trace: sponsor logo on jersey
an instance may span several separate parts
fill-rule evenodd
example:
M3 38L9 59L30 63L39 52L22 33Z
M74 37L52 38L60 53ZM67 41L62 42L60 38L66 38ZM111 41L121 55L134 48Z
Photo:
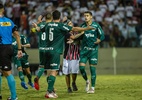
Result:
M50 27L54 26L58 26L58 24L54 23L49 23L48 26L52 26Z
M0 22L0 25L3 26L11 26L11 23L9 22Z
M94 34L88 33L90 34L86 34L84 35L88 38L91 37L95 37Z
M43 47L38 48L41 50L53 50L54 48L53 47L49 47L45 48Z

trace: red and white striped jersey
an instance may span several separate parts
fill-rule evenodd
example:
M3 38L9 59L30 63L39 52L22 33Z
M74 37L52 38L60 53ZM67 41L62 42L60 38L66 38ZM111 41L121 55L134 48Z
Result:
M80 40L79 39L75 39L74 42L69 44L68 42L67 44L67 42L71 35L74 35L78 33L79 32L70 32L69 34L65 36L65 46L64 55L64 59L69 60L79 60L79 56L80 46Z

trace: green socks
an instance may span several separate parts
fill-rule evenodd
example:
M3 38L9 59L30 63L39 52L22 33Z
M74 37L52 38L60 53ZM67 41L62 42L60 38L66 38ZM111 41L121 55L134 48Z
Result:
M92 87L95 87L96 77L96 68L92 66L90 66L91 78L91 83Z
M37 78L38 76L38 80L44 72L44 68L40 68L38 71Z
M54 88L54 85L56 77L51 75L48 77L47 76L48 87L47 91L48 89L48 92L52 92Z
M85 67L83 66L79 66L80 72L82 75L83 78L85 78L83 79L87 81L88 80L87 75L85 69Z
M23 71L19 71L19 77L21 81L25 82Z

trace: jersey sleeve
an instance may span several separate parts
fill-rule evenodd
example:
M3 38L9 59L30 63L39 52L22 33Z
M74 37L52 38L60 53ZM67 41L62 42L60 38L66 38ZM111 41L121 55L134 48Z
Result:
M97 24L98 28L97 26L98 36L98 37L102 42L104 40L105 36L104 37L104 32L99 24Z
M41 31L44 32L45 32L45 28L47 24L48 23L43 23L39 25Z
M62 23L60 23L60 29L65 32L68 32L72 30L72 27L64 24Z

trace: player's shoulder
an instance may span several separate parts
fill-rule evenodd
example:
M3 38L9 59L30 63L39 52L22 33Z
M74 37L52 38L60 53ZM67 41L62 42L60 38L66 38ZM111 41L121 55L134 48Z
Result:
M27 37L22 34L20 34L21 39L22 38L24 38Z
M83 22L80 26L82 27L86 27L87 26L86 22Z
M99 25L97 22L92 22L92 26L97 28Z

